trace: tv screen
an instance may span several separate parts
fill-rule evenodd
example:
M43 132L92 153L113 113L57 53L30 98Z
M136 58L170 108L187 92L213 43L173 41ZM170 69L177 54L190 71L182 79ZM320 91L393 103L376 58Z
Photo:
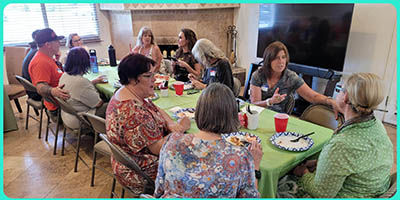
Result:
M268 44L275 41L281 41L287 46L290 57L290 62L292 63L333 70L338 71L343 71L344 61L351 23L354 4L260 4L260 10L258 34L257 57L263 57L263 53Z

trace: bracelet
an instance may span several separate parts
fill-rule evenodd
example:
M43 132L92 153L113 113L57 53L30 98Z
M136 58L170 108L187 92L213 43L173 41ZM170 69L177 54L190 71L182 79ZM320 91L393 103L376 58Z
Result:
M266 102L266 106L268 107L272 105L270 102L270 98L268 98L264 101Z
M262 175L260 171L259 170L255 170L255 175L256 179L261 179L261 175Z

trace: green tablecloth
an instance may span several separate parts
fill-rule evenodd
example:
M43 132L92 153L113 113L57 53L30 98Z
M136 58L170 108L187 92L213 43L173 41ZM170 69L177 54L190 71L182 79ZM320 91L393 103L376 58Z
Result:
M241 131L252 133L260 137L262 141L262 146L264 154L261 162L260 169L262 173L262 177L259 181L259 190L262 198L274 198L277 190L278 179L288 172L297 165L308 157L320 151L324 145L332 135L333 130L322 127L299 119L294 117L290 117L288 122L287 131L291 131L301 133L308 133L314 131L315 135L309 136L313 139L314 143L312 148L304 152L291 152L279 149L270 143L269 138L275 133L273 116L276 112L266 109L260 113L259 125L256 130L241 129ZM200 93L189 95L185 92L183 96L176 96L174 90L169 90L169 97L161 97L153 102L158 106L166 111L171 115L170 109L176 106L183 108L195 107L198 98ZM87 75L88 79L93 79L101 74L107 74L109 82L109 84L97 84L96 87L102 92L108 96L112 96L115 89L112 84L117 80L117 72L116 68L106 67L100 67L100 73ZM194 133L198 131L197 125L193 121L189 133ZM159 90L155 92L159 94Z

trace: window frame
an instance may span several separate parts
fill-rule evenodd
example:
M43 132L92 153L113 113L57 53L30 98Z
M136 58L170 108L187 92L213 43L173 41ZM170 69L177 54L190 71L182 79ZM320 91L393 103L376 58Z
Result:
M100 26L98 14L98 4L94 3L86 3L89 4L93 4L94 14L94 20L97 27L98 34L96 35L89 35L81 36L82 41L86 44L91 43L101 42L102 41L100 37ZM40 3L41 10L45 28L50 28L48 22L48 20L46 8L46 4L52 4L50 3ZM12 46L17 47L29 47L29 43L33 42L32 41L22 42L18 42L5 44L3 39L3 46L6 47ZM68 35L63 35L65 38L59 41L61 46L65 46ZM3 36L4 34L4 26L3 28ZM79 3L82 4L84 3Z

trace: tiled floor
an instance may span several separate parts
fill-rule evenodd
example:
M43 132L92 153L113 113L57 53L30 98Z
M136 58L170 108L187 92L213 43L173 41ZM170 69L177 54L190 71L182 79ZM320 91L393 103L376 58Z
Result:
M14 198L108 198L110 194L112 179L99 170L96 170L95 183L95 187L90 187L91 170L93 138L89 136L83 137L83 149L80 154L89 166L87 166L80 160L79 165L78 172L73 172L75 157L74 147L67 142L65 155L61 157L61 130L59 136L57 154L53 156L54 136L50 133L48 142L44 142L44 136L45 128L43 126L42 139L38 140L38 123L31 119L28 130L24 130L25 122L26 106L24 97L20 99L24 113L17 113L14 102L12 104L18 124L19 130L10 132L4 133L4 163L3 167L4 181L3 185L5 194L9 197ZM396 147L396 127L390 125L385 125L392 143ZM98 163L110 170L109 158L99 156ZM68 142L74 143L73 135L68 135ZM392 172L396 171L396 160ZM117 186L117 192L122 190ZM396 159L396 148L394 150ZM44 120L48 120L45 116Z

